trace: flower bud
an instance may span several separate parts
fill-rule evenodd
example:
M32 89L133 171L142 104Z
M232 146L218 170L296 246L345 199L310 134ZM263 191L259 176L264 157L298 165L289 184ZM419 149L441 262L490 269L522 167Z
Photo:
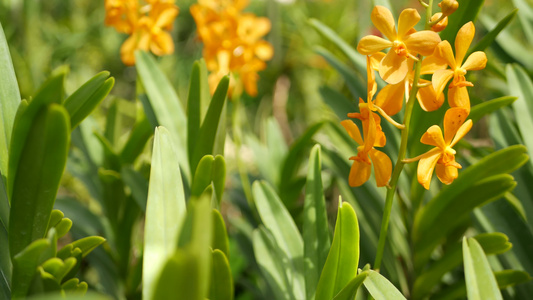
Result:
M448 17L444 17L442 20L435 24L431 27L432 31L437 32L439 32L445 29L448 24ZM443 13L435 13L431 18L431 22L434 22L441 18L442 14Z
M458 9L459 3L455 0L442 0L438 5L441 9L442 13L446 16L448 16L450 15Z

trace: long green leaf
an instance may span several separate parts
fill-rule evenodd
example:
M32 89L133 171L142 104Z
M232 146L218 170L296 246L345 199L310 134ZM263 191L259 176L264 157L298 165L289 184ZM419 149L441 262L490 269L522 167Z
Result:
M321 173L321 158L320 145L315 145L312 150L309 161L306 188L306 193L304 205L303 235L304 247L304 261L306 284L306 293L308 300L314 296L321 272L327 258L331 242L327 217L325 199L323 192Z
M359 274L346 285L333 299L334 300L352 300L356 297L357 291L369 274L368 271L364 271Z
M295 299L291 282L286 271L286 263L287 259L286 255L274 238L271 232L260 224L260 228L253 230L252 240L253 248L256 260L260 270L275 296L275 299L285 300Z
M282 250L285 256L283 261L286 266L287 276L291 284L294 297L300 299L305 297L304 265L302 259L304 255L303 242L302 238L291 216L273 189L265 182L255 181L252 187L254 197L257 209L262 221L265 226L272 234L276 242Z
M201 259L198 254L188 249L177 249L163 264L157 280L154 286L154 294L149 298L144 298L153 300L164 299L173 299L178 297L183 299L198 300L204 300L207 295L204 295L201 290L202 281L209 280L208 278L203 278L200 274L200 269Z
M70 126L67 112L61 105L52 104L39 110L34 118L28 112L32 107L32 103L21 118L15 123L15 127L28 127L27 136L21 136L24 140L18 140L19 136L14 137L12 145L20 146L20 159L16 165L17 169L9 174L16 176L12 179L13 183L9 229L9 242L11 256L14 256L33 241L45 236L49 219L65 166L67 157L70 138Z
M221 214L218 210L214 209L212 210L213 226L213 239L211 247L214 250L220 250L227 257L229 257L229 241L225 223Z
M3 159L0 160L0 172L5 178L8 173L8 152L11 139L12 130L17 108L21 100L18 86L11 58L2 26L0 23L0 69L2 73L0 77L0 155Z
M332 245L320 277L316 291L316 300L322 300L331 299L341 291L357 274L359 259L359 242L360 238L357 217L354 210L350 204L339 199L339 207Z
M187 145L189 161L190 165L193 166L193 160L195 148L200 130L201 119L201 108L202 104L201 97L202 87L200 62L196 61L193 66L189 81L189 91L187 103L187 122L188 120L187 128L188 132L187 137Z
M13 299L25 298L30 287L31 281L34 275L37 271L37 267L45 260L42 257L43 253L50 249L52 245L48 239L40 239L33 242L24 249L13 258L13 278L12 295Z
M71 128L73 129L95 109L99 103L101 103L111 90L114 84L114 77L108 78L111 73L105 71L98 74L88 81L65 100L64 105L70 116L71 120Z
M8 299L11 297L10 292L12 269L11 257L9 253L8 222L9 220L9 203L4 183L6 181L0 176L0 298Z
M465 236L463 240L463 254L465 274L468 297L471 300L482 300L503 299L498 287L495 277L491 269L488 261L483 250L477 241L473 238L468 238L468 241Z
M63 88L65 73L59 73L46 81L40 88L31 102L22 101L15 117L13 128L13 132L9 152L9 160L7 176L7 190L10 201L12 201L13 184L17 174L19 162L21 158L23 149L29 133L32 128L33 120L41 113L41 109L52 103L60 104L62 102Z
M506 28L509 24L517 15L518 9L515 9L505 17L487 34L473 47L469 51L466 57L468 57L470 53L477 51L484 51L488 47L494 42L501 31Z
M186 211L185 198L177 155L171 135L165 127L158 127L155 132L154 145L146 211L143 268L143 294L146 299L150 299L155 293L156 278L164 264L174 251L180 229L184 221Z
M190 179L190 171L187 156L187 148L183 146L187 143L186 130L187 120L180 101L170 82L157 65L156 61L149 53L142 51L136 51L136 65L141 79L158 122L158 124L167 128L174 140L174 143L180 146L175 149L181 169L187 179Z
M516 101L517 97L510 96L502 97L490 100L474 106L471 109L471 111L468 117L470 119L475 123L484 116L489 114L501 108L509 105Z
M354 71L350 69L329 51L324 48L317 46L315 48L315 52L320 55L333 67L339 72L344 79L353 97L357 99L359 97L366 94L366 88L362 79L358 78L354 75Z
M212 251L212 268L211 272L210 295L210 300L232 300L234 293L234 287L233 280L230 267L229 262L225 254L221 251L217 249Z
M213 153L219 123L225 102L229 85L229 76L225 76L221 80L218 85L213 96L204 120L200 128L191 165L191 172L195 172L197 164L203 156Z
M518 100L513 103L513 107L514 109L518 127L522 134L522 138L524 143L528 149L529 156L533 158L533 135L529 134L529 133L533 132L533 82L523 68L517 65L508 65L506 69L509 91L511 95L518 97ZM533 165L532 161L529 162Z
M126 143L122 149L120 153L120 158L123 164L133 164L137 158L143 151L147 142L153 134L154 130L145 114L143 112L134 126Z
M390 300L394 299L397 300L406 299L400 291L388 280L382 275L377 272L372 270L368 270L369 276L364 280L364 285L371 295L375 300Z

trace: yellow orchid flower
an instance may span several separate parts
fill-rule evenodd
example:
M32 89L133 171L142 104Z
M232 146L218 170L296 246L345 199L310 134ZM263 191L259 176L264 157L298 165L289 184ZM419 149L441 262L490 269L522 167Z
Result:
M121 48L121 57L123 62L127 65L135 65L135 58L134 54L135 50L140 49L146 51L151 51L158 56L170 54L174 52L174 46L172 38L170 34L167 30L171 30L173 22L179 11L178 7L171 2L164 2L154 1L150 6L148 15L143 15L138 21L131 36L124 42Z
M403 80L409 71L408 57L417 60L416 55L419 54L426 56L433 54L436 46L441 40L438 34L430 30L426 30L417 32L414 28L421 18L418 12L414 9L406 9L401 12L398 22L398 30L397 32L392 14L387 8L380 6L375 6L371 15L371 20L376 27L388 40L375 36L371 35L363 37L360 41L357 48L360 53L364 55L371 55L387 48L391 48L379 65L379 73L382 79L391 84L395 84Z
M436 147L419 156L411 159L404 159L403 162L407 163L419 160L417 171L417 178L419 182L424 188L429 189L433 171L436 167L436 174L440 181L445 184L450 184L458 177L458 170L462 166L455 161L455 156L456 152L452 147L468 133L472 126L472 120L465 121L468 115L468 110L461 107L455 107L448 110L445 115L444 120L444 138L440 127L436 125L431 126L421 138L421 142L425 144L434 146Z
M380 130L379 121L380 119L378 115L367 110L368 114L368 126L363 125L365 137L364 142L358 127L350 120L341 121L341 124L352 138L359 144L357 155L349 158L353 161L349 176L349 185L353 187L360 186L369 179L371 171L371 165L374 164L374 170L377 186L381 187L386 185L391 177L392 169L392 163L389 157L384 153L374 148L374 146L381 147L385 144L383 132Z
M374 104L380 107L390 116L394 115L400 111L403 105L404 99L408 99L408 95L413 85L415 72L413 68L413 62L409 61L409 71L407 75L403 80L396 84L390 84L381 89L377 95ZM419 79L419 83L422 87L419 88L416 96L422 109L426 111L432 111L440 108L445 99L443 95L437 95L435 91L428 80L423 79ZM436 71L447 67L446 63L441 59L432 55L427 57L422 61L421 68L421 75L427 75L432 74ZM372 67L377 70L381 58L386 55L380 52L372 56Z
M246 0L200 0L198 4L192 5L190 11L197 25L200 40L204 43L203 56L206 62L207 68L211 72L208 78L211 92L214 92L219 80L230 72L235 74L247 93L252 96L257 95L257 81L259 77L257 72L266 68L266 61L273 57L273 47L267 42L261 39L270 31L271 23L267 18L256 16L250 13L240 13L249 2ZM230 93L235 83L232 79L230 83Z
M138 16L138 0L106 0L104 5L106 13L104 22L106 26L110 26L115 28L118 32L130 34L134 29L137 22Z
M462 63L475 34L475 27L471 21L462 26L457 34L455 42L455 58L449 41L443 41L439 43L435 51L435 55L445 60L448 65L451 69L440 70L435 72L432 78L432 83L437 95L440 95L449 81L453 78L448 90L448 101L451 107L462 107L470 111L470 102L468 93L466 87L474 85L465 79L466 71L479 70L485 68L487 60L486 54L480 50L473 53Z

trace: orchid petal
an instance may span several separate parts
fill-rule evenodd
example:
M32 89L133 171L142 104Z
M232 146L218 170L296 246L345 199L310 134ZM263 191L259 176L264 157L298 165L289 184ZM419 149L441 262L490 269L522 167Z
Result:
M152 36L152 42L150 45L150 50L156 55L160 56L173 53L174 51L174 44L171 36L168 32L164 31L160 31L157 35Z
M435 91L435 94L440 97L441 94L447 84L454 75L453 71L449 69L444 69L446 70L436 70L432 77L432 84Z
M391 41L396 40L397 36L394 19L392 14L389 9L383 6L375 6L371 14L371 18L372 22L379 31Z
M377 70L375 71L379 70L379 67L380 63L385 56L387 54L382 52L378 52L371 55L370 56L370 60L372 69Z
M438 164L436 166L436 172L437 176L442 183L448 185L452 183L458 176L458 169L454 166L450 165Z
M378 52L393 45L393 43L387 40L377 36L371 35L370 35L363 37L359 42L359 43L357 47L358 52L364 55L370 55Z
M404 83L402 80L400 83L394 84L390 84L381 89L377 96L374 104L378 106L384 110L387 115L391 116L397 114L401 109L403 104L404 94Z
M470 55L462 66L463 69L468 70L480 70L485 68L487 62L487 58L485 53L481 51L476 51Z
M449 146L453 138L456 134L458 130L464 123L468 115L467 109L460 107L452 107L446 111L444 118L443 126L444 130L445 142Z
M444 95L442 92L438 97L432 85L428 85L430 86L420 88L417 94L417 98L421 107L425 111L432 111L436 110L441 107L444 101ZM427 82L424 80L420 80L421 83Z
M421 64L421 71L420 69L421 74L433 74L435 71L445 69L447 68L447 62L442 58L436 55L432 55L425 58L424 59Z
M457 67L456 60L454 56L453 51L449 42L445 40L439 43L436 50L434 56L445 61L453 70Z
M352 187L356 187L360 186L365 183L369 179L371 172L371 164L365 162L357 159L355 159L351 167L349 175L349 185Z
M413 33L404 38L403 41L410 52L413 51L419 53L424 56L428 56L433 54L437 46L441 40L439 35L435 32L429 30L426 30Z
M461 27L457 34L455 41L455 54L457 65L461 65L463 61L464 57L467 52L474 37L475 33L475 28L473 22L470 21Z
M353 121L349 120L344 120L340 122L352 139L359 145L363 145L363 140L360 132L358 127L357 126Z
M420 142L424 144L435 146L441 149L445 149L446 147L441 128L437 125L433 125L425 132L421 138Z
M468 91L466 86L462 86L464 87L457 87L449 88L448 91L448 102L451 108L452 107L461 107L466 108L469 113L470 109L470 103Z
M401 13L398 20L398 35L397 33L398 38L402 39L409 31L411 29L419 22L421 18L417 10L412 8L410 9L404 9Z
M450 145L452 147L467 134L470 130L473 124L471 119L468 119L457 131L457 132Z
M435 166L442 153L439 151L435 151L435 153L427 157L420 159L417 169L417 177L418 181L425 189L429 190L431 180Z
M386 186L391 176L392 170L392 163L389 157L384 153L376 149L372 149L369 153L370 158L374 166L374 173L376 180L377 186L379 187Z
M409 71L408 66L407 57L398 55L392 50L387 53L387 54L381 62L379 68L379 73L381 77L385 81L390 84L396 84L403 80Z

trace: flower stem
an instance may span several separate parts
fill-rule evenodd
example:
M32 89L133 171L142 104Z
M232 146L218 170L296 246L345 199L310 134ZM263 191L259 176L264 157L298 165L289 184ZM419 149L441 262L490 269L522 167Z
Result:
M406 107L404 118L404 125L405 127L402 131L400 148L395 166L391 178L387 192L384 211L378 245L376 257L374 265L374 269L379 270L383 256L392 206L398 180L403 169L404 164L403 160L406 156L408 137L410 125L411 117L418 90L418 85L413 85L411 89ZM415 82L418 82L420 75L421 63L420 61L415 64L415 74L414 78Z

